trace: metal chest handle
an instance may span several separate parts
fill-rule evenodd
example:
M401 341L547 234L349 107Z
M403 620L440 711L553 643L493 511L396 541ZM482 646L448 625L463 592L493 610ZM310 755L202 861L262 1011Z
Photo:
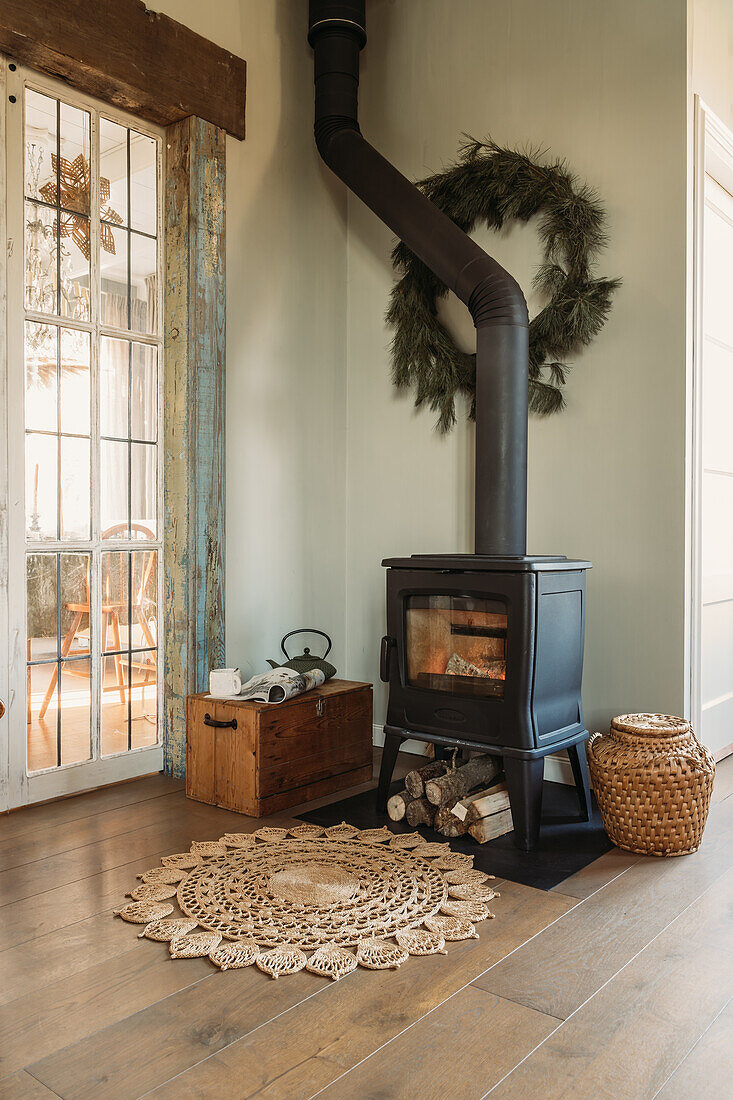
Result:
M237 719L235 718L228 721L223 721L211 718L210 714L207 712L204 716L204 724L211 727L218 728L231 728L235 730L237 729Z

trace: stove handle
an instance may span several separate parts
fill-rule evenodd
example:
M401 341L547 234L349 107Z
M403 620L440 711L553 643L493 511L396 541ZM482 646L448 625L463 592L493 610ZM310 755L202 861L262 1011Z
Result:
M380 679L385 683L389 682L390 676L390 661L392 649L396 647L396 640L390 636L384 636L381 641L380 664Z

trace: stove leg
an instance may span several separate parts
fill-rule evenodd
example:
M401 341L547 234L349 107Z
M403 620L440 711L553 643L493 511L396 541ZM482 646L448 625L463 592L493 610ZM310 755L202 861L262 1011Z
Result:
M386 812L387 802L397 756L404 738L398 733L389 732L385 730L385 741L382 754L377 793L377 811Z
M567 750L572 769L577 792L581 816L582 820L586 821L590 820L591 805L589 776L584 744L572 746Z
M540 832L542 800L542 788L544 772L544 758L524 759L506 756L503 760L514 826L514 843L520 850L529 851L536 847Z

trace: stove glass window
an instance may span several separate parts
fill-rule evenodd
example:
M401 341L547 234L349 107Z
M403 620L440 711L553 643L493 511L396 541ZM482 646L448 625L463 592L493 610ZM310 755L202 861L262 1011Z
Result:
M507 608L502 600L435 594L418 594L406 598L406 634L407 682L410 686L458 695L503 698L506 666Z

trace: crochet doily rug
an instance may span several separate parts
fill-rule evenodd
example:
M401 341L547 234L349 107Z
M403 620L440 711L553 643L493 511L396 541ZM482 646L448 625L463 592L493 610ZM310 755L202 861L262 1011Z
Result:
M412 955L446 953L446 941L479 938L474 924L492 917L487 903L499 894L488 885L491 877L473 869L473 857L451 852L448 844L427 843L418 833L392 835L387 828L361 830L345 823L328 828L303 823L290 829L263 827L252 833L227 833L216 841L194 841L189 852L163 857L161 864L137 877L143 882L127 895L133 900L114 913L127 921L145 925L140 936L168 942L171 958L207 957L222 970L254 965L273 978L306 969L337 981L360 965L370 969L397 968Z

